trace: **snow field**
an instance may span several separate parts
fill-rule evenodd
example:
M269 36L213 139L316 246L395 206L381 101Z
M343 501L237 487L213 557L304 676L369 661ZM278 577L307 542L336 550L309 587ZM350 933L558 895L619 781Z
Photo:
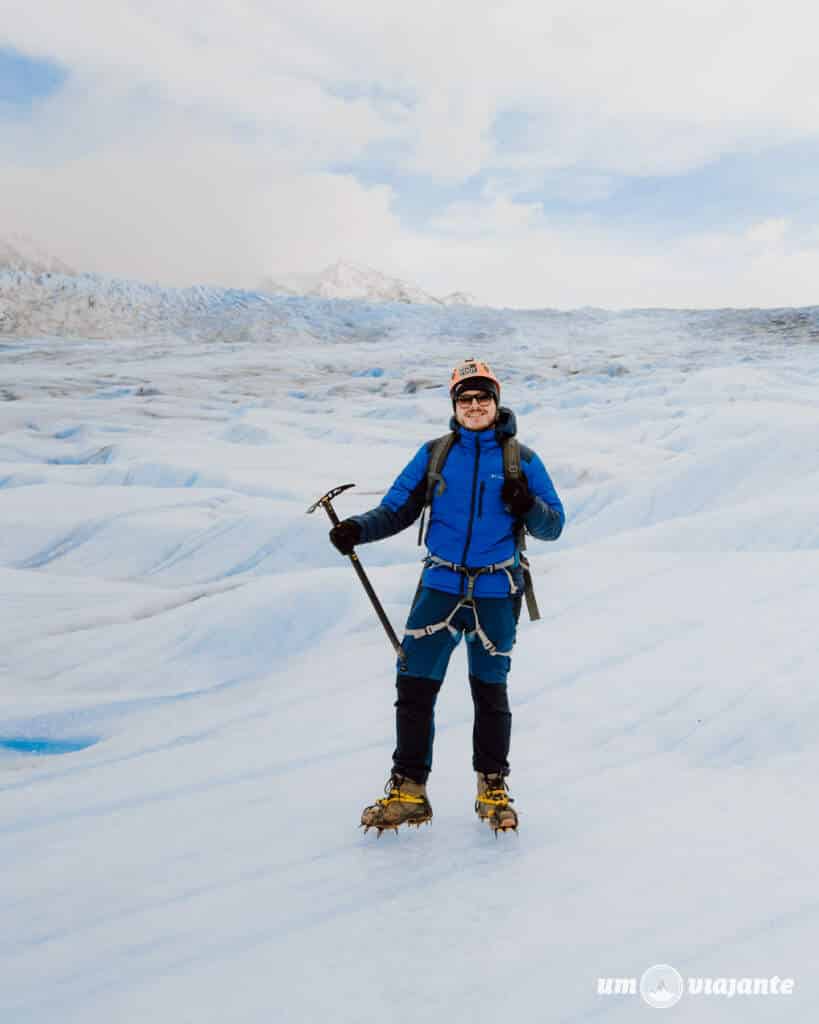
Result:
M15 1021L361 1021L630 1020L647 1009L637 997L597 996L598 976L633 976L663 961L690 975L793 976L797 991L786 998L685 999L671 1011L680 1021L813 1021L818 1007L812 966L818 904L810 785L816 773L817 473L815 352L757 330L755 314L724 314L726 334L686 313L619 319L493 316L506 329L481 337L483 312L374 312L347 304L301 303L304 318L348 317L349 343L307 336L292 350L252 340L223 347L164 339L15 341L0 380L18 399L0 403L0 737L87 741L86 749L49 758L0 747L2 1018ZM510 684L515 719L511 779L521 814L521 834L494 840L472 815L471 717L461 644L438 703L432 827L376 841L355 828L362 805L378 796L392 753L393 655L352 571L327 543L325 514L303 515L310 502L339 482L357 485L336 502L340 516L372 506L422 441L445 431L449 410L440 375L479 340L505 381L504 400L518 412L521 439L541 453L570 514L564 538L552 545L530 544L543 622L522 622ZM360 553L399 632L420 570L414 530ZM392 333L361 339L389 317Z

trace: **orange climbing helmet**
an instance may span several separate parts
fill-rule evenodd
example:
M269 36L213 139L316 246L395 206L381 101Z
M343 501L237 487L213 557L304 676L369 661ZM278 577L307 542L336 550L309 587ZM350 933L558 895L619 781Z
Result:
M481 388L492 393L497 404L500 398L500 382L486 362L475 359L467 359L456 365L451 373L449 390L453 403L463 389Z

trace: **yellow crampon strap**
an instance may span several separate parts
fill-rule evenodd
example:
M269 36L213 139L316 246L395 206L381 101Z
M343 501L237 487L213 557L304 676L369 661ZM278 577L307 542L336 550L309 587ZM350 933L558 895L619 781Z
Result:
M418 804L424 804L424 798L412 795L399 790L394 790L388 796L377 800L378 805L386 806L394 802L400 802Z
M504 791L500 790L489 790L478 796L478 802L494 806L499 806L504 807L509 805L510 799Z

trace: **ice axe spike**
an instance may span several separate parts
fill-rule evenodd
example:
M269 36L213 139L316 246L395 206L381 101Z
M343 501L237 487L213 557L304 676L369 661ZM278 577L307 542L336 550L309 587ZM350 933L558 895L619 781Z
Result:
M402 666L406 664L406 655L384 610L361 564L354 549L348 556L396 653ZM311 514L320 506L324 508L333 525L338 525L340 521L332 505L332 500L341 493L355 486L352 482L332 489L320 498L307 509L307 514Z

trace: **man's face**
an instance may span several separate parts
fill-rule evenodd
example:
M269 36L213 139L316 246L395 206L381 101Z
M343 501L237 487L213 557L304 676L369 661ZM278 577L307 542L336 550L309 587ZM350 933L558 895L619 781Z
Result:
M497 407L494 397L488 392L478 387L465 389L455 401L455 413L457 421L464 428L475 431L480 431L488 428L494 423L497 415Z

